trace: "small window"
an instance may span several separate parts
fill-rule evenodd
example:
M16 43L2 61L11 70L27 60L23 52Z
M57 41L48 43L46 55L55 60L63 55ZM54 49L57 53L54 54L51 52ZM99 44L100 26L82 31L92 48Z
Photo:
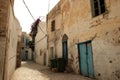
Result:
M51 31L55 31L55 21L54 19L51 23Z
M103 0L91 0L92 12L92 16L94 17L99 15L105 12L105 1Z
M22 36L22 43L24 43L24 36Z

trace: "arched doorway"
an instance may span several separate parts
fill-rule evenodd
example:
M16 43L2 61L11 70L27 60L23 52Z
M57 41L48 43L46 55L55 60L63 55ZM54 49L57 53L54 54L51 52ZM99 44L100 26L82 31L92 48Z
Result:
M62 40L62 56L65 60L65 64L67 65L68 61L68 45L67 47L68 41L67 43L68 39L68 36L65 34L64 33Z

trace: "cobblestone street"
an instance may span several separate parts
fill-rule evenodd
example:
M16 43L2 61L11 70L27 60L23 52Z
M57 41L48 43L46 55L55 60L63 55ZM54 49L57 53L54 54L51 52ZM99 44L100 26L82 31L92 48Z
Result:
M22 62L22 67L17 69L14 73L11 79L12 80L92 80L94 79L89 79L89 78L78 75L76 75L73 73L57 73L51 72L49 68L47 67L42 66L34 63L32 62Z

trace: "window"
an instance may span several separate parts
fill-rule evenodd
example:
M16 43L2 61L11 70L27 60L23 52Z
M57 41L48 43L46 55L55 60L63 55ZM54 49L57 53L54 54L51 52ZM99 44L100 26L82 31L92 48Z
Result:
M91 0L92 12L92 16L94 17L99 15L105 12L105 1L103 0Z
M42 56L42 50L40 48L40 56Z
M24 43L24 36L22 36L22 43Z
M51 31L55 31L55 21L54 19L51 23Z

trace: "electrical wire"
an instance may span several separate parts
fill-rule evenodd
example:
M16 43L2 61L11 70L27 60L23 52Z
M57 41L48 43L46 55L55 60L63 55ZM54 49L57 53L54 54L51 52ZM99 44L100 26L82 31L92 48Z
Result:
M35 19L29 9L24 0L23 1L23 2L28 11L35 22Z
M29 13L35 22L35 19L29 9L24 0L23 1L23 2ZM42 29L39 25L38 23L38 26L43 33L47 36L47 35Z
M48 0L48 14L49 12L50 4L50 0Z
M48 36L44 35L46 36L43 37L34 44L36 44L41 41Z
M47 35L43 36L40 40L36 41L34 44L31 45L34 45L41 41L48 36L45 36Z
M39 27L42 32L46 35L47 35L42 29L39 25L38 23L38 25Z

